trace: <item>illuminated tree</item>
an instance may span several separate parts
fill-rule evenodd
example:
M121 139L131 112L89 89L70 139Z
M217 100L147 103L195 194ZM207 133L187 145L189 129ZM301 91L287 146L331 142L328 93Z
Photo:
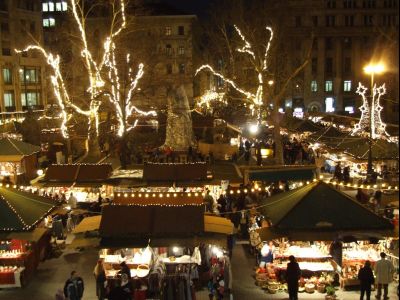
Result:
M117 135L122 136L133 127L129 125L128 118L133 112L143 115L151 114L155 115L154 110L147 113L136 108L133 104L132 93L136 89L138 82L143 75L143 64L139 64L138 71L135 76L130 65L129 70L127 84L121 85L120 74L115 57L116 46L115 41L117 37L126 27L125 0L114 0L110 3L112 10L111 22L109 32L105 39L100 55L93 55L94 51L98 51L94 45L90 45L88 37L87 18L90 7L87 11L84 6L84 1L70 0L70 5L72 13L73 19L78 28L78 36L80 52L85 70L88 84L87 91L89 95L88 106L78 105L71 100L71 92L67 89L64 77L61 70L61 62L60 55L51 53L39 45L31 45L22 50L15 50L18 52L24 52L34 50L39 51L45 58L51 70L51 74L50 78L54 94L61 111L61 131L64 137L68 139L69 135L67 124L73 113L77 113L85 116L88 120L88 145L87 149L89 154L98 154L99 148L98 142L99 124L99 110L104 98L108 99L115 107L115 112L118 122L118 126ZM129 56L128 54L126 64L130 64Z
M275 160L277 164L283 164L283 150L280 132L280 123L282 119L279 109L286 96L290 96L288 90L294 80L296 80L310 60L312 47L312 35L303 37L305 47L293 51L293 42L285 20L285 12L280 6L280 2L275 6L269 6L268 1L251 1L237 0L225 1L221 0L210 12L212 22L204 30L206 36L202 39L206 45L202 47L208 50L204 56L204 61L224 62L214 69L210 64L201 66L197 71L207 70L214 76L223 80L225 85L232 89L226 89L225 97L234 104L240 101L246 105L250 102L250 108L256 112L258 121L266 121L273 126L273 135L275 143ZM241 96L237 97L232 91ZM199 97L202 101L206 97ZM282 1L283 6L287 1ZM231 105L237 107L240 105Z

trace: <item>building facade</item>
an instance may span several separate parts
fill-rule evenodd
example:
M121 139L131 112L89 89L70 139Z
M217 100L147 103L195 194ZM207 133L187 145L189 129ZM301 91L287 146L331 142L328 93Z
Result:
M399 11L398 0L293 0L285 1L289 12L286 22L288 25L292 43L291 47L293 51L291 57L294 64L297 60L297 52L305 51L308 44L304 42L313 31L314 40L310 63L305 68L301 75L292 82L292 88L285 102L285 107L299 108L305 111L318 111L332 113L359 114L359 108L361 104L361 97L355 93L359 82L370 89L371 77L363 71L364 66L372 62L385 64L385 70L384 74L375 74L374 81L377 85L386 84L387 92L380 101L383 106L383 116L386 122L398 123L399 103L399 80L398 65L399 61L398 34Z
M41 0L4 0L0 2L0 22L1 26L0 35L0 41L1 45L0 58L1 77L0 86L0 114L4 116L12 115L16 112L21 112L26 111L29 107L33 110L42 110L47 103L45 77L45 63L42 57L37 53L32 52L28 53L18 54L13 50L18 49L22 49L35 41L42 44L43 38L42 21L41 4Z

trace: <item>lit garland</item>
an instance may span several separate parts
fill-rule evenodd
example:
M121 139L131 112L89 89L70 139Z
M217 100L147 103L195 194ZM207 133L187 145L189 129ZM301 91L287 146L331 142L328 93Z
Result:
M379 87L373 86L371 105L369 105L368 100L366 95L367 89L360 82L359 84L356 93L362 97L363 103L360 109L361 113L361 117L359 123L355 125L352 134L360 133L363 134L371 132L372 138L374 139L378 138L389 137L389 135L386 131L386 124L382 122L381 116L381 112L383 108L380 104L380 97L386 93L385 83Z
M258 119L261 117L261 113L260 109L263 104L263 96L264 74L268 67L267 62L268 55L273 37L273 31L271 27L266 27L266 29L270 34L269 38L264 55L263 59L258 59L255 54L250 43L247 40L238 27L234 25L236 31L242 40L245 46L235 49L239 52L248 54L251 58L251 61L257 72L258 73L257 78L257 90L255 94L245 90L241 88L232 80L226 77L222 74L214 70L211 66L207 64L200 67L195 71L195 76L203 70L207 70L215 76L219 77L227 83L237 91L245 96L251 103L250 107L253 114L256 110ZM208 99L202 97L202 101Z
M211 108L210 107L210 103L213 101L217 101L222 102L227 105L226 101L223 100L224 98L225 93L219 93L215 91L210 90L206 90L204 94L201 96L200 97L200 101L196 102L199 107L206 106L207 109Z

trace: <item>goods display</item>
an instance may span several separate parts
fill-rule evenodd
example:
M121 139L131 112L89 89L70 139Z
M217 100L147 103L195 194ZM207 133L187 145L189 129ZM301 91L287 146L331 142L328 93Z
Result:
M17 240L7 240L0 242L0 288L21 287L21 274L25 269L24 265L26 256L27 257L29 253L28 249L30 244Z

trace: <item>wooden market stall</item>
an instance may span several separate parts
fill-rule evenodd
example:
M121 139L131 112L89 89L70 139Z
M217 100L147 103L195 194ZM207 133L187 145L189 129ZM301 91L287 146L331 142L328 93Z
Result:
M307 262L302 268L311 271L328 271L340 273L340 279L342 287L360 283L353 280L355 272L353 259L347 259L343 252L343 242L362 241L369 245L369 251L376 253L383 250L371 243L394 235L393 226L389 220L383 218L366 208L350 197L331 186L321 181L317 181L303 187L267 198L261 209L262 213L270 222L271 226L258 229L260 240L270 240L283 236L293 243L287 243L276 250L277 256L285 258L289 255L300 256L300 262ZM356 261L366 261L362 251L352 252L359 255ZM285 260L279 262L282 266L286 264ZM324 255L326 264L320 260ZM321 254L316 256L311 255L317 252ZM294 241L300 242L297 246ZM308 256L307 260L303 259Z
M20 287L26 283L33 275L39 263L46 257L50 242L51 234L47 228L37 226L53 209L55 205L51 199L33 194L20 191L16 189L0 187L0 231L1 235L0 248L0 288L11 287Z
M0 141L0 175L3 182L10 181L9 183L15 184L28 181L36 177L36 173L38 168L38 163L37 156L41 149L40 146L33 145L11 138L2 138Z

